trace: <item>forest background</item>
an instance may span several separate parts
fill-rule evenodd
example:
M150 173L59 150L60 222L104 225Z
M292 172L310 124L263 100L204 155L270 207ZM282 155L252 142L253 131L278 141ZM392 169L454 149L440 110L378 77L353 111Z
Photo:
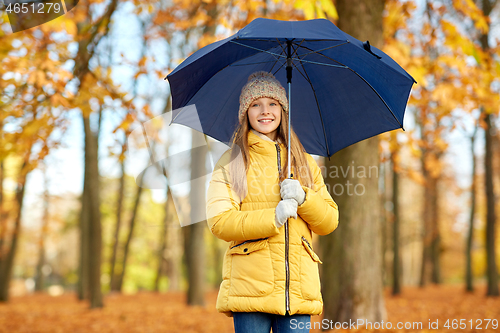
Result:
M205 45L230 36L257 17L285 20L329 19L346 32L385 51L416 79L404 118L405 131L395 130L345 149L330 160L315 155L319 165L330 171L332 166L376 167L377 173L369 179L360 179L355 175L323 176L340 208L340 228L331 235L313 239L324 263L321 268L326 315L339 321L364 317L380 320L387 317L382 288L397 296L406 287L458 285L472 292L475 285L485 286L484 296L498 296L498 222L500 181L500 97L500 8L494 0L386 0L246 1L208 0L203 1L83 0L65 15L37 27L13 33L4 6L0 19L0 300L8 304L13 298L40 293L55 296L75 293L92 308L106 307L106 296L152 291L162 294L181 293L188 305L205 305L206 291L216 291L221 281L221 259L228 244L214 237L203 222L181 227L181 223L191 218L189 185L174 191L168 186L157 188L140 187L137 178L150 159L147 148L129 147L127 137L150 119L170 114L171 104L168 82L163 78L188 56ZM164 147L171 153L187 152L175 168L195 173L205 166L208 183L211 169L222 151L213 151L194 164L189 154L195 134L189 129L179 126L172 130ZM348 265L344 276L334 269L343 255L338 244L347 246L351 253L367 261L365 265ZM362 183L368 191L361 195L334 192L335 184ZM360 277L367 287L356 286L348 277ZM359 215L358 203L374 213ZM217 146L212 138L206 138L210 147ZM374 253L374 260L363 254ZM367 227L371 233L359 233ZM346 295L337 291L350 289Z

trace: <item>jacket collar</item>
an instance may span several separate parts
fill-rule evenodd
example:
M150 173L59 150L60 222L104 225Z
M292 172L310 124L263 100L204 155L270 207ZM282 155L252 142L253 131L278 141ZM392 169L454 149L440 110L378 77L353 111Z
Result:
M248 133L248 142L249 148L257 153L265 155L276 155L276 144L279 141L273 141L265 135L256 131L252 128ZM282 150L286 147L281 141L279 144Z

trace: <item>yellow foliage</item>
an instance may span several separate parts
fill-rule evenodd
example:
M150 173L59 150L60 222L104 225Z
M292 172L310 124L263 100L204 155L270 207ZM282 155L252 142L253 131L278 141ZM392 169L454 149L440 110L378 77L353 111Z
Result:
M407 173L410 179L414 180L417 183L421 185L423 185L425 184L425 180L422 174L412 169L407 169Z
M384 20L384 40L393 39L395 33L399 30L406 29L407 26L406 23L408 19L416 8L416 5L413 1L403 2L396 0L386 0Z
M329 0L320 0L320 3L322 11L328 15L331 19L338 20L338 13L335 6L334 7L333 1Z
M37 70L36 73L36 77L35 86L36 86L40 88L44 86L45 85L47 81L45 78L45 72L40 70Z
M22 164L22 156L18 154L10 154L3 159L4 167L4 176L6 179L10 179L15 180L17 177L18 172Z
M446 84L442 83L442 84L437 85L431 94L431 98L435 101L437 101L440 107L445 108L447 112L449 112L459 106L458 104L459 100L459 96L455 93L459 92L459 90L451 84Z
M456 10L460 12L466 16L470 17L474 23L475 26L482 34L486 34L489 30L488 18L484 16L484 15L481 9L477 7L476 3L472 0L453 0L453 5Z
M315 18L315 7L313 2L304 0L297 0L294 4L294 8L299 9L303 11L304 15L307 20Z
M442 168L442 164L440 160L436 158L436 156L437 155L429 153L425 155L424 160L425 167L429 173L431 177L436 178L440 175Z
M302 0L298 0L293 2L293 6L294 8L302 11L306 20L318 18L328 18L336 20L338 19L338 14L334 5L331 0L322 0L312 1Z
M67 18L67 16L65 15L60 18L63 18L60 23L61 24L63 24L65 29L64 30L69 34L73 36L76 36L77 34L77 27L75 23L72 19Z
M447 143L440 137L436 137L435 141L434 139L434 144L438 151L445 151L448 147L448 143Z
M128 132L129 131L131 126L135 121L136 120L134 114L128 112L125 117L122 121L113 131L115 134L118 129L122 129L123 131Z
M413 60L410 56L411 50L410 46L402 42L393 39L389 39L385 44L383 48L383 51L396 61L399 64L405 69Z
M415 64L411 64L407 69L410 74L417 81L419 85L419 87L425 88L427 85L426 75L430 74L429 73L428 69L425 67L421 65L419 66L416 62Z
M66 108L70 108L71 106L67 99L65 98L60 94L56 93L57 94L52 95L50 99L53 106L56 107L60 106L60 105Z

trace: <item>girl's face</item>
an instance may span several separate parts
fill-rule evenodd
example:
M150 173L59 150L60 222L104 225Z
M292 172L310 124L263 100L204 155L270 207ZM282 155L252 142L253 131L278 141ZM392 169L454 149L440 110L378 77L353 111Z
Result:
M248 116L251 127L255 130L266 135L274 141L276 138L278 132L277 129L279 127L281 120L281 114L282 108L278 101L271 98L263 97L253 101L250 105L248 112Z

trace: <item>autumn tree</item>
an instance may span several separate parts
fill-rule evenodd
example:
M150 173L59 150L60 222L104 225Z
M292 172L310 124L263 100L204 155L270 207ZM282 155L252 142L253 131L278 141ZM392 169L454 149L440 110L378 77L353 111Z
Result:
M477 194L476 166L475 143L478 126L479 125L475 124L474 131L470 137L470 148L472 164L471 179L471 190L470 188L471 201L469 223L469 228L467 236L466 250L465 252L466 260L465 275L466 291L474 291L472 268L472 247L474 236L474 223L476 210L476 206Z
M494 129L493 114L498 112L498 107L494 108L499 104L494 105L482 104L481 108L483 115L484 127L485 149L484 163L485 165L485 177L484 181L485 185L487 209L486 226L487 279L488 282L487 295L499 296L498 279L498 271L496 263L496 224L495 195L493 179L493 142L494 138L493 133ZM494 80L492 73L494 64L494 55L496 50L491 50L489 42L490 32L490 23L488 23L488 28L481 31L479 35L479 41L484 57L480 65L486 70L486 78L485 86L488 90ZM498 1L485 0L481 0L480 7L484 16L490 18L492 12Z
M442 158L446 152L448 146L443 137L454 130L457 118L456 114L472 113L482 106L482 110L491 110L482 114L489 114L498 103L498 94L491 90L496 71L491 63L496 51L486 48L488 39L488 15L491 11L493 3L486 0L487 15L477 6L480 2L456 0L458 1L425 1L423 18L413 18L419 22L416 28L405 28L402 36L386 39L385 51L394 58L415 77L418 83L409 102L410 109L415 111L419 132L411 133L410 139L418 149L422 164L422 178L425 182L424 203L422 217L424 225L424 249L420 284L425 285L427 281L440 282L440 272L439 257L443 247L440 241L437 215L442 210L440 203L441 196L437 191L443 165ZM488 197L492 197L492 179L488 178L486 187L491 186ZM494 242L493 234L488 231L486 235ZM487 128L487 122L481 121L482 127ZM415 7L416 2L404 2ZM395 15L394 22L402 20ZM393 4L398 2L388 1Z
M379 214L378 183L377 175L364 178L352 178L350 171L346 177L333 178L329 177L324 181L331 190L339 183L344 193L339 195L332 194L339 207L340 214L338 230L330 235L321 238L322 253L329 253L324 258L322 277L324 300L324 316L337 322L342 322L364 318L370 321L384 321L386 317L382 285L381 230ZM372 45L381 48L383 41L383 15L385 0L372 1L360 0L353 1L337 0L335 3L339 17L337 24L340 29L360 40L369 40ZM330 160L325 160L325 165L328 171L334 166L344 168L358 166L366 168L379 165L379 138L375 136L345 148L333 155ZM365 190L363 195L348 195L345 187L348 181L352 183L361 184Z
M63 109L69 105L66 99L67 93L66 85L71 75L62 65L65 60L64 54L60 57L55 57L46 49L51 45L57 45L56 51L62 50L69 45L68 33L57 36L54 33L63 31L64 27L58 27L52 24L47 24L30 30L8 35L2 28L0 34L2 47L0 51L2 59L0 66L0 88L3 92L0 104L2 111L0 117L0 184L9 177L17 184L13 194L8 193L0 185L0 301L8 301L8 290L21 231L22 211L27 177L59 142L51 135L56 127L64 131L65 125ZM24 41L20 43L13 42L15 39ZM2 21L5 22L6 15L2 15Z

